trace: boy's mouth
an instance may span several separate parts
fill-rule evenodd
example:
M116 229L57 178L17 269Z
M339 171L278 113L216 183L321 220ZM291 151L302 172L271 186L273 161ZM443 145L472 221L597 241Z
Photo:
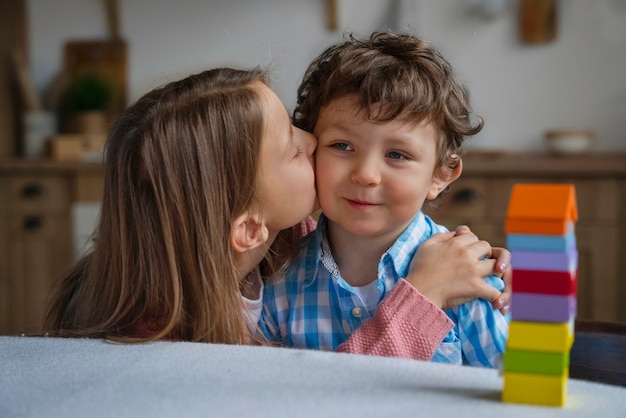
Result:
M377 204L365 201L360 200L348 199L346 198L347 203L352 207L356 209L367 209L372 207L377 206Z

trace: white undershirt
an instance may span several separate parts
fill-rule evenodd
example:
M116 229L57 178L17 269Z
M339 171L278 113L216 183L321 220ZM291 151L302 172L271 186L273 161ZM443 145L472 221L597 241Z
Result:
M252 332L256 332L257 328L257 325L261 315L263 306L262 299L263 288L264 288L259 271L256 269L249 274L246 280L255 281L253 288L257 289L257 299L249 299L244 296L242 296L244 304L244 316L245 316L247 325Z
M374 280L368 284L361 286L354 286L350 285L353 290L353 293L360 299L367 311L371 314L375 311L380 301L381 293L378 287L378 280ZM335 280L341 278L339 269L333 256L326 236L324 234L322 241L322 254L321 259L324 266L328 270Z
M357 287L353 286L354 293L358 296L363 303L367 311L371 313L375 311L377 306L378 306L381 293L378 288L378 282L379 281L375 280L370 283L366 285Z

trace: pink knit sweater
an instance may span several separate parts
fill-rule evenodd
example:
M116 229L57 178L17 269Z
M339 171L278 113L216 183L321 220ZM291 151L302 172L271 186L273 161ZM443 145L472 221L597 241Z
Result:
M430 360L440 343L453 326L452 322L444 312L418 292L414 287L404 280L400 280L394 290L378 306L375 316L355 331L348 340L338 347L338 352L381 356L410 358L420 360ZM160 330L163 326L157 321L144 320L135 326L130 335L139 338L147 338ZM170 334L163 339L177 341L182 340L178 335Z
M348 340L338 347L338 352L344 352L382 356L410 358L421 360L430 360L439 345L445 336L453 327L453 323L442 310L427 299L405 280L400 280L395 289L378 306L375 316L355 331Z

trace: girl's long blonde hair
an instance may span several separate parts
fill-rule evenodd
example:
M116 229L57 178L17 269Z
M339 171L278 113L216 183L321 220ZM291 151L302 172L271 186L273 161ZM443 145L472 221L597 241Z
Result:
M255 200L257 168L265 120L257 83L267 83L267 73L258 69L247 71L223 68L206 71L166 85L148 93L122 113L111 130L105 149L105 183L101 214L92 251L81 259L62 280L48 308L44 329L50 335L74 337L98 337L126 341L144 341L165 338L218 343L245 343L251 340L245 321L234 256L228 242L231 219L245 212Z

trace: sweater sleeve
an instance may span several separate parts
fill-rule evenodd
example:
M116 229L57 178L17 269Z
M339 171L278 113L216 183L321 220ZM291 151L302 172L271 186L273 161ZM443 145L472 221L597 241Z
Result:
M337 351L359 354L365 354L392 357L412 358L419 360L430 360L440 343L454 325L442 309L433 304L405 280L400 280L395 288L378 306L375 316L355 331L348 340L339 346Z
M298 238L304 237L305 236L316 229L317 225L317 221L311 216L309 216L300 222L300 234Z

